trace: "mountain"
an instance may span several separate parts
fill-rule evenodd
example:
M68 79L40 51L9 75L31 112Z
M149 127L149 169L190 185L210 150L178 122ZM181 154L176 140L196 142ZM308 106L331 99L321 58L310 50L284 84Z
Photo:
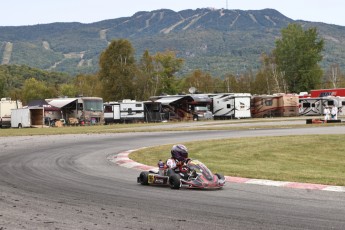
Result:
M290 23L300 23L306 28L313 27L317 28L321 37L325 39L324 59L321 64L325 71L332 63L338 63L341 68L345 68L345 27L315 22L295 21L272 9L241 11L243 10L210 9L185 10L177 12L165 9L148 12L144 11L138 12L132 16L101 21L89 24L75 23L63 23L41 24L30 26L0 27L0 64L23 64L41 69L65 72L73 75L79 73L95 73L98 69L99 55L113 39L124 38L130 40L135 49L138 61L146 48L151 54L169 49L176 51L178 56L185 59L185 65L180 74L188 73L192 70L197 69L208 71L214 76L222 76L227 73L240 74L251 70L256 71L260 66L260 55L264 52L270 52L274 47L276 39L280 37L280 31Z

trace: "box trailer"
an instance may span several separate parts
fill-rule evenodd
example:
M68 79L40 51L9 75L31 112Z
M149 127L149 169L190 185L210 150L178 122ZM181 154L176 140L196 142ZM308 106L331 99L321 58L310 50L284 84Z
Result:
M11 127L14 128L36 127L43 127L44 125L44 109L41 107L25 107L27 108L13 109L12 108L11 115Z
M104 118L105 124L114 123L125 123L142 122L145 120L144 107L144 102L140 101L126 99L118 102L110 102L104 103Z
M251 116L250 106L251 94L247 93L231 93L227 94L223 94L209 95L212 99L213 103L212 104L212 109L213 115L215 120L220 119L246 118L250 118Z
M11 98L1 98L0 103L0 128L7 127L11 127L11 110L13 109L22 108L22 102L18 100L11 100Z
M311 90L310 93L310 97L313 98L326 97L331 96L335 96L344 97L345 95L345 88L335 88L331 89L319 89Z

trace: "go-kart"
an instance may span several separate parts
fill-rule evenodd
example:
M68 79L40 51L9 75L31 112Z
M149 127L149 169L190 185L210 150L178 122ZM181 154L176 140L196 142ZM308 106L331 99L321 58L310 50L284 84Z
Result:
M211 189L215 189L222 188L225 183L225 177L217 173L213 174L203 163L197 160L190 160L178 169L180 170L176 171L171 169L166 169L159 173L159 171L142 171L137 179L137 182L143 185L169 185L171 189L179 189L182 187L188 188Z

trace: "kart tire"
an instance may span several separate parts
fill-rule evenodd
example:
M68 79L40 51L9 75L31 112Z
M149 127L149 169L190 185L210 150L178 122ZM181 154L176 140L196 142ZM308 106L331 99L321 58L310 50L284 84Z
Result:
M140 177L139 175L141 185L149 185L148 180L148 178L149 172L144 171L140 173Z
M181 179L180 175L176 174L172 174L169 178L169 182L171 190L172 189L180 189L181 185Z
M167 172L167 174L169 177L175 174L176 174L173 169L168 169Z

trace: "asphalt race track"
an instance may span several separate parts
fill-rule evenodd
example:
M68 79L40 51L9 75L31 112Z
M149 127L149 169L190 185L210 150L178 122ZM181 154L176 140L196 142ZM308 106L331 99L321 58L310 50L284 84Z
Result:
M237 131L156 132L117 134L46 136L12 137L0 138L0 229L155 229L268 229L345 229L345 193L313 190L282 188L267 186L229 183L222 190L212 191L204 191L183 189L175 190L165 187L142 186L135 182L139 171L118 166L106 159L111 155L135 148L195 140L242 137L251 136L321 134L340 133L345 134L345 127L315 127L296 129L264 129ZM317 149L314 143L310 143L309 147Z

